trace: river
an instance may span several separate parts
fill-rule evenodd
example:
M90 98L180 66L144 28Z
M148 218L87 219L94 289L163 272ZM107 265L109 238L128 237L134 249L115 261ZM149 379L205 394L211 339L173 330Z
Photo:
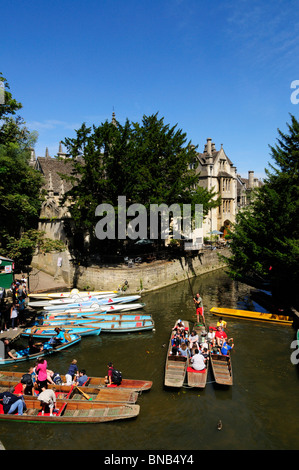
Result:
M88 376L106 376L107 364L111 360L122 372L124 377L153 380L152 390L142 393L137 402L141 407L139 416L135 419L108 423L72 425L64 424L0 423L0 439L7 450L99 450L109 452L124 450L171 450L175 451L210 450L282 450L299 449L298 428L298 368L291 363L291 344L295 337L295 330L289 326L229 318L227 332L229 337L233 337L235 346L232 355L234 383L232 387L221 387L214 384L212 372L209 371L207 387L203 390L184 387L179 390L165 390L163 386L166 351L171 329L177 319L195 320L195 312L188 281L153 292L142 294L142 299L146 304L144 311L151 313L155 322L155 331L131 334L102 334L97 337L85 337L79 344L57 356L52 356L48 362L50 368L64 375L72 358L77 358L79 368L86 368ZM191 279L192 289L201 293L203 297L207 324L215 322L216 318L208 311L214 306L238 307L266 311L250 300L250 286L230 280L223 269ZM28 363L16 365L13 370L26 370ZM217 430L217 424L221 419L223 429Z

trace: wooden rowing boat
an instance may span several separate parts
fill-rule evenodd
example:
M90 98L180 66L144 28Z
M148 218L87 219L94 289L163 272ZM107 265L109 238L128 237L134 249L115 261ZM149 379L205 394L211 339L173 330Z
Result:
M128 389L129 390L119 388L115 389L105 388L102 389L82 386L78 387L71 385L56 385L48 384L48 389L55 389L56 398L66 401L84 401L88 400L101 403L129 403L133 404L136 403L138 396L138 392ZM21 383L11 380L8 378L0 378L0 393L7 391L9 391L19 383ZM37 399L37 395L32 396L24 395L25 401L27 397Z
M217 384L230 386L233 385L233 374L232 369L231 356L229 352L228 355L215 354L210 350L210 360L215 381Z
M22 415L12 414L0 414L0 421L34 422L35 423L43 422L51 423L73 423L77 424L82 423L92 423L107 422L116 420L133 418L137 417L140 411L140 406L135 404L97 403L91 402L93 401L78 402L59 400L56 403L57 412L51 418L48 413L41 415L41 406L39 401L33 398L26 398L25 402L27 407L27 413Z
M188 364L188 358L183 356L173 355L171 354L172 346L172 340L175 333L173 329L170 336L166 359L165 370L164 385L167 387L182 387L184 383L187 368ZM189 322L181 320L185 324L185 329L189 331Z
M41 339L44 338L49 339L56 335L55 326L43 326L39 327L35 326L36 327L26 328L22 331L21 336L26 337L33 336L31 337ZM87 336L98 336L101 331L101 327L94 327L90 326L86 327L77 325L73 325L66 328L59 328L64 332L70 334L74 334L82 336L80 337Z
M29 347L22 350L17 351L17 357L13 358L10 357L6 359L0 358L0 365L15 364L19 363L19 362L31 360L57 353L63 350L76 344L81 340L81 336L71 334L70 337L70 341L68 341L59 345L54 346L47 342L43 343L43 350L33 354L29 354Z
M266 321L278 323L283 324L292 325L293 321L291 317L283 315L279 315L268 313L252 311L243 310L226 308L220 308L214 307L209 311L213 314L219 316L228 316L242 318L250 320Z
M154 321L151 319L145 320L143 319L135 321L135 320L128 321L124 320L107 321L103 319L96 320L86 319L82 318L79 324L86 327L90 326L97 327L101 327L101 333L121 333L138 332L152 330L154 327ZM64 320L60 326L62 328L66 328L72 323L68 320Z
M97 299L96 297L91 298L90 300L84 301L75 302L70 304L52 305L43 308L45 312L54 312L65 311L69 310L73 308L81 308L90 307L94 306L95 308L99 305L106 305L108 306L118 304L124 304L133 302L141 297L140 295L133 295L131 296L115 297L109 298L111 297L106 297Z
M44 299L67 298L71 296L77 295L80 297L90 296L103 295L107 295L117 293L117 291L80 291L77 289L72 289L71 291L67 292L55 292L33 293L29 293L27 296L31 298Z
M110 387L105 384L105 377L94 377L90 376L84 386L84 388L80 386L84 391L88 388L108 389L112 391L116 391L120 389L133 390L139 392L148 391L151 389L153 382L146 380L124 379L123 377L121 384L116 386L114 385ZM7 371L3 370L5 371L0 371L0 380L3 381L3 380L10 381L14 383L19 383L23 375L28 372ZM62 381L66 383L66 379L64 375L61 375Z
M206 368L202 371L195 371L191 366L190 359L189 362L187 370L187 380L188 386L196 388L205 388L207 380L208 371L209 365L209 360L206 361ZM199 337L200 339L202 334L205 330L205 326L202 324L196 324L193 326L193 330L195 330Z
M50 315L46 315L43 317L39 318L39 320L42 320L43 324L47 323L54 324L55 321L63 321L67 320L82 321L80 322L87 321L100 320L115 321L134 321L149 320L153 317L149 314L140 314L118 313L107 313L102 313L80 314L72 314Z

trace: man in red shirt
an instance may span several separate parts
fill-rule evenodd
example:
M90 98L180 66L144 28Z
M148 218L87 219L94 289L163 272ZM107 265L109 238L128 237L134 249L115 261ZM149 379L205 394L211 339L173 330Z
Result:
M221 347L225 339L226 341L227 337L227 334L223 331L221 327L217 327L217 330L215 334L215 338L216 340L217 346Z

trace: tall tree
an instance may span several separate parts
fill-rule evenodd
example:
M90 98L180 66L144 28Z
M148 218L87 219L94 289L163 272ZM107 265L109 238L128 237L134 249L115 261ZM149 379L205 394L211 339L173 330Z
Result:
M29 166L30 152L29 148L33 146L36 139L36 135L32 133L25 127L24 122L20 116L16 115L17 111L22 107L21 103L17 102L9 91L9 86L7 80L0 73L0 81L5 84L5 89L4 104L0 104L0 116L1 120L0 131L0 218L1 222L0 229L0 247L1 253L5 255L9 253L8 245L11 244L13 239L17 240L21 237L22 233L36 227L39 216L41 204L41 195L40 191L42 184L42 179L41 174Z
M236 222L230 235L232 240L231 248L232 256L226 259L230 274L237 279L241 279L247 274L271 281L272 291L274 295L283 297L285 301L298 302L299 266L299 168L299 124L295 117L291 115L291 124L287 124L289 133L284 133L278 130L279 136L276 146L270 146L271 156L274 161L266 171L267 177L263 186L256 191L251 206L238 214Z
M159 119L157 114L149 116L144 116L141 123L130 123L128 118L123 126L114 119L111 123L106 122L97 127L87 128L84 123L74 139L65 139L65 144L73 162L74 170L72 175L63 177L72 181L73 187L64 197L70 201L70 210L76 229L88 231L92 239L97 219L95 215L95 207L103 202L111 204L117 212L118 196L126 196L127 206L136 203L141 204L148 208L150 204L165 204L169 206L174 203L181 204L203 204L205 213L212 207L217 207L220 202L215 197L215 193L198 187L198 177L194 169L189 169L196 161L196 150L187 139L186 134L175 126L166 125L163 118ZM78 160L78 154L83 157Z

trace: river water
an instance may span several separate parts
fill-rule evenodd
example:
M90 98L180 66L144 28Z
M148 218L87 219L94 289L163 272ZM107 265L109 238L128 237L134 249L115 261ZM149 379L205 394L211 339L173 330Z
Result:
M203 390L184 387L179 390L165 390L163 386L166 351L171 329L178 318L195 321L194 308L188 281L142 295L142 299L146 304L145 311L151 313L155 322L155 331L131 334L102 334L97 337L85 337L79 344L57 356L52 356L48 362L49 368L64 374L73 358L77 358L79 368L85 368L90 376L106 376L107 364L111 360L122 372L124 377L153 380L152 390L142 393L137 402L141 407L139 416L135 419L108 423L72 425L64 424L0 423L0 439L7 450L99 450L108 452L129 450L134 451L147 450L180 451L221 450L282 450L299 449L298 424L298 369L291 361L291 344L295 337L295 330L288 326L237 319L229 319L227 331L229 337L233 337L235 346L232 355L234 383L232 387L217 387L209 370L207 387ZM203 298L207 325L217 320L209 311L214 306L236 307L266 311L250 300L250 286L230 280L223 269L191 279L192 290L200 292ZM16 365L13 370L26 370L28 363ZM222 430L216 429L219 419L222 423Z

